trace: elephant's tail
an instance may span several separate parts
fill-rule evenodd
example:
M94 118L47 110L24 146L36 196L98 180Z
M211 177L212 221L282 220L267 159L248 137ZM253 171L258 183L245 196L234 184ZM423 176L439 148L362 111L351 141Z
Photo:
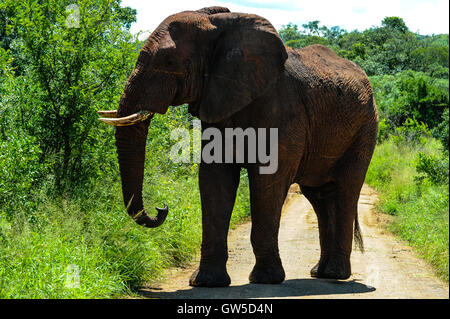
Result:
M362 236L361 231L358 220L358 216L357 214L355 218L354 229L354 237L355 243L359 250L363 253L364 253L364 245Z

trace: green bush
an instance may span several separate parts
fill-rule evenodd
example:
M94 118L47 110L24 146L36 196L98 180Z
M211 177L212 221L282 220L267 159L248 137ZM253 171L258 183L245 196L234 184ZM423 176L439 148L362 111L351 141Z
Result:
M444 80L432 78L424 74L411 71L406 71L393 75L375 76L371 78L371 82L374 89L375 97L381 118L385 119L388 125L393 128L401 126L409 119L415 119L419 122L423 122L432 130L440 124L444 113L449 104L448 85L448 80Z
M401 204L397 213L397 218L390 227L393 232L398 234L416 248L417 252L428 262L432 265L439 277L448 282L449 278L449 202L448 196L449 192L448 184L444 186L424 186L420 187L420 191L414 190L418 194L413 196L406 202Z
M41 151L36 144L36 139L31 136L28 136L19 130L9 132L8 136L0 136L0 211L4 212L11 218L18 209L25 209L30 212L37 207L33 195L33 188L40 183L40 181L48 171L48 167L40 161Z
M442 121L437 127L432 130L432 133L434 137L441 141L443 150L447 155L448 157L449 149L449 108L447 107L443 113L442 116Z
M384 141L388 138L389 138L391 131L392 133L392 128L387 124L386 119L381 119L379 122L378 126L377 139L377 143L380 143Z
M431 134L426 124L420 123L414 118L412 119L407 119L403 125L395 128L395 132L391 136L394 142L399 145L402 144L424 144L427 142L427 138L431 137Z
M421 182L425 178L429 179L433 185L444 185L449 183L449 162L448 157L439 158L438 156L427 155L422 152L419 152L418 155L416 167L417 172L423 174L416 177L416 181Z
M393 223L389 225L389 229L400 236L414 246L421 256L433 266L437 274L443 279L448 281L449 250L448 241L449 228L448 167L448 157L443 156L440 142L428 136L423 143L400 143L394 142L394 138L389 138L377 146L366 176L366 182L378 191L380 200L377 207L380 211L395 216Z

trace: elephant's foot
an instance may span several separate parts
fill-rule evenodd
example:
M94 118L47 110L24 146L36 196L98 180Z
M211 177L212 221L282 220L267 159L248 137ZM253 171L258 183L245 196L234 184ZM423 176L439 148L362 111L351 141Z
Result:
M220 270L210 269L203 267L199 267L191 276L189 282L189 286L200 287L225 287L230 285L231 280L226 270Z
M351 276L351 272L350 257L346 256L338 255L340 256L335 256L321 257L320 261L311 269L310 273L312 277L334 279L340 279L342 280L347 279Z
M252 283L267 284L278 284L284 281L285 277L285 273L281 263L279 265L261 266L255 265L249 277L249 281Z
M317 272L318 272L319 262L312 268L311 267L310 273L311 277L318 277Z

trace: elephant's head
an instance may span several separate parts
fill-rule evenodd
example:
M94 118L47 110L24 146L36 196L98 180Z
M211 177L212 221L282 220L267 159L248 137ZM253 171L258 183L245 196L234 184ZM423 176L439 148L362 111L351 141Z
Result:
M164 20L150 36L141 50L136 66L127 83L117 111L101 111L103 122L117 126L116 140L122 184L124 202L130 215L140 224L149 227L155 227L162 224L167 214L167 207L159 210L155 219L145 213L142 201L142 188L145 154L145 147L149 124L154 113L164 114L170 105L189 104L189 111L207 123L216 123L234 114L263 94L277 79L283 69L287 55L285 48L274 27L266 20L258 16L238 13L231 13L228 9L220 7L212 7L194 11L188 11L173 15Z

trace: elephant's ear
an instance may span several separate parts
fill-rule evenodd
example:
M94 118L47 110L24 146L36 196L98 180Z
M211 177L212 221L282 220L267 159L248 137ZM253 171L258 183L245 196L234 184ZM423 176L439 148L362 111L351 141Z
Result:
M287 57L287 52L275 28L265 19L259 16L236 13L221 13L210 16L211 24L216 27L212 54L206 70L205 81L197 107L199 119L209 123L214 123L229 117L243 108L262 95L274 83L278 80L280 74L284 69L284 64Z

